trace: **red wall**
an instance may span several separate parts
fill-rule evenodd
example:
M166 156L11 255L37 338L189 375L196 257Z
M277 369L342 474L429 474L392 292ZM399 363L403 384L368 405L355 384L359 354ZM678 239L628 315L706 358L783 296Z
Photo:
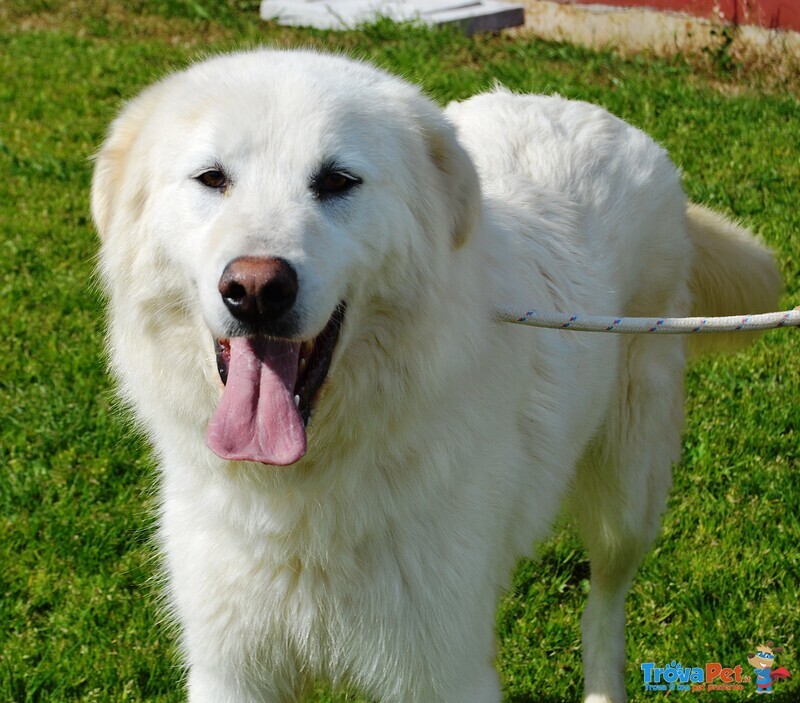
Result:
M629 7L642 7L683 12L702 17L720 19L737 24L757 25L768 28L800 31L800 1L796 0L571 0L575 2L589 4L597 3Z

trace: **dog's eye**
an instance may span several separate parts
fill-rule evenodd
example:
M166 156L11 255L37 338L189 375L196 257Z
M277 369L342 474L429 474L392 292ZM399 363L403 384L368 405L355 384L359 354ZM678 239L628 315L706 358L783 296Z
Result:
M227 175L222 170L212 169L202 173L195 177L196 180L206 187L216 189L225 189L229 184Z
M361 179L344 171L332 169L325 169L312 180L312 189L316 197L322 200L346 193L356 186L362 183Z

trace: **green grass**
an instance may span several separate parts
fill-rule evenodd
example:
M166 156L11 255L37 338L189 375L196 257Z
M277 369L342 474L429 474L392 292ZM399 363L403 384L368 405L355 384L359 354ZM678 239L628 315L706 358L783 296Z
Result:
M152 468L146 447L114 405L104 369L102 303L91 281L96 242L87 210L92 156L122 101L165 72L209 53L262 43L285 46L315 46L365 57L421 83L439 101L468 96L500 80L516 90L552 92L598 102L654 135L682 166L689 195L742 219L776 248L787 285L785 307L799 304L800 122L797 82L775 86L767 70L729 74L702 57L623 59L566 45L499 36L466 39L456 34L382 24L343 34L283 29L257 21L256 2L141 0L127 4L9 0L0 9L0 316L6 341L0 386L0 701L181 701L181 677L169 632L159 621L153 552L149 546ZM660 701L664 694L641 692L640 662L745 665L745 654L769 638L788 650L778 661L796 675L771 700L786 703L800 699L800 473L798 469L800 410L800 333L786 330L772 333L744 354L700 361L691 368L684 454L660 539L637 578L628 603L628 688L633 701ZM577 700L580 691L579 614L586 595L588 568L579 543L567 524L541 549L538 563L523 563L499 614L499 658L509 702ZM745 693L684 694L685 700L746 700L755 698L750 686ZM316 701L356 700L320 691Z

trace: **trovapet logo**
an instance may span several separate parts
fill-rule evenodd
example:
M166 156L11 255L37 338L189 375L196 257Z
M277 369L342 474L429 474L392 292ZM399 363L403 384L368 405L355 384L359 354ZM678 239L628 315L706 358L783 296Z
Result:
M759 644L756 653L748 653L747 659L749 664L754 668L754 672L756 676L756 693L768 694L773 692L772 684L775 681L791 677L789 671L782 667L773 668L775 661L775 655L784 651L782 647L774 647L773 641L768 641L764 644Z
M743 674L743 668L740 664L732 668L726 667L717 662L709 663L702 667L685 667L680 663L674 661L667 665L659 668L654 662L645 663L641 665L645 690L652 691L682 691L745 690L745 684L750 683L750 676Z
M737 665L733 667L727 667L718 662L707 663L703 666L687 667L675 660L663 666L657 666L655 662L644 663L640 665L643 676L643 683L646 691L676 692L681 691L696 693L716 691L755 691L760 694L772 694L774 682L791 677L789 671L783 667L775 667L775 655L783 652L783 648L774 646L770 640L756 648L756 652L748 652L747 657L748 665Z

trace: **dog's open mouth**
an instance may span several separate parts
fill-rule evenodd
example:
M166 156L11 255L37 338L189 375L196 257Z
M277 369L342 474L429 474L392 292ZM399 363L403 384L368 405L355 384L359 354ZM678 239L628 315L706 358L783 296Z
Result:
M207 444L216 454L225 459L253 461L280 466L292 464L306 453L306 431L316 399L326 379L345 314L345 304L341 303L336 309L321 333L314 340L301 342L264 336L221 339L216 341L217 364L221 380L225 386L222 397L207 429Z

